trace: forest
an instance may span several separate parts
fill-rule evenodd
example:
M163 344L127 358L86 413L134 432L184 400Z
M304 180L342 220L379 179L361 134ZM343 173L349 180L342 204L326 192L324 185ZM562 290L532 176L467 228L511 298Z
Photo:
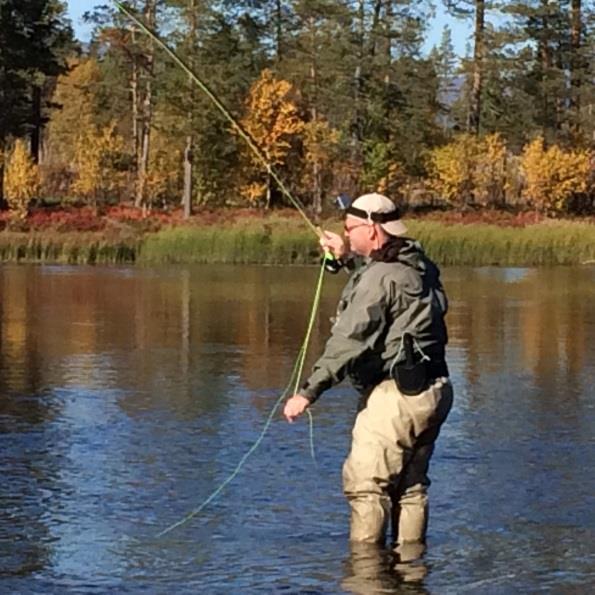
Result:
M241 124L294 195L315 215L326 211L337 193L383 192L408 209L425 209L530 211L558 217L589 217L593 212L595 186L595 5L579 0L527 0L496 2L485 0L444 0L445 7L454 17L468 20L471 33L465 57L455 55L451 31L445 26L440 42L426 50L435 3L421 0L136 0L125 3L195 71ZM125 207L143 214L176 211L185 219L198 211L248 207L264 211L289 206L266 170L206 95L130 20L109 1L85 16L94 28L89 43L78 42L61 0L3 0L0 4L0 203L5 226L17 229L37 209L83 207L95 210Z

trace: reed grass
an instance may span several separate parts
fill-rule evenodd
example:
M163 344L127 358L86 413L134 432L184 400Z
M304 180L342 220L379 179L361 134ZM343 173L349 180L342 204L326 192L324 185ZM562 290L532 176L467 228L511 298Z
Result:
M225 228L201 227L192 228L186 227L173 228L148 236L142 246L139 260L143 263L157 264L164 263L219 263L242 264L309 264L321 260L316 239L309 230L289 225L274 231L271 224L259 225L252 223Z
M492 225L445 225L438 222L408 221L411 236L419 239L429 256L439 263L445 265L483 266L487 265L516 266L572 265L595 259L595 225L585 223L556 221L540 223L522 228L509 228ZM254 222L228 228L181 228L165 230L147 237L141 249L140 263L224 263L305 264L318 262L320 257L316 240L309 231L295 226L294 222L280 220L263 224ZM330 226L339 231L336 224Z
M59 233L54 231L28 233L0 232L0 261L81 264L138 262L144 264L191 263L268 264L313 264L320 261L316 238L299 220L272 216L265 219L247 219L227 225L174 227L141 236L132 234L112 237L100 232ZM595 224L565 221L548 221L520 228L480 224L464 225L447 225L434 221L409 220L410 235L420 240L429 256L442 265L481 266L489 265L518 266L572 265L595 260ZM340 231L340 222L329 223L328 228Z
M128 237L117 237L111 238L99 233L83 232L69 233L47 232L24 233L4 231L0 233L0 262L52 263L75 264L109 264L130 263L135 261L139 246L139 239Z
M548 221L520 228L503 227L492 225L443 225L437 222L424 222L410 221L409 225L412 235L420 241L431 258L444 265L479 266L495 265L500 266L527 266L572 265L579 264L595 258L595 224L564 221Z

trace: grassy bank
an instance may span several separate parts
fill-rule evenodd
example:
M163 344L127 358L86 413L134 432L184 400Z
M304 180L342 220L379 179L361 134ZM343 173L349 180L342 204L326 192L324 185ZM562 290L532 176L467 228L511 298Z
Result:
M299 221L282 219L272 219L265 222L252 221L227 227L219 225L211 227L181 227L164 230L146 237L142 247L139 260L144 263L223 263L244 264L251 263L274 264L310 264L318 261L320 257L317 241L312 232Z
M467 265L471 266L498 265L506 266L565 265L578 264L595 258L595 225L571 222L546 222L521 228L509 228L487 225L446 225L432 221L409 221L410 235L420 240L429 255L439 263L446 265ZM271 263L280 264L317 262L319 256L315 240L308 230L284 225L280 221L278 225L251 225L246 227L223 229L197 228L179 228L162 231L147 237L142 247L139 260L146 263L220 262L225 263Z
M272 216L267 218L213 225L178 226L147 234L108 235L98 232L61 233L55 232L37 232L31 233L0 232L0 260L16 262L95 263L139 262L143 264L188 263L217 263L308 264L318 262L319 256L316 239L300 220ZM516 228L482 224L464 225L446 225L437 221L410 220L408 224L412 236L420 240L430 256L442 265L464 265L471 266L494 265L508 266L571 265L595 259L595 224L552 220ZM340 225L335 222L329 228L339 231Z
M49 232L20 233L19 232L0 232L0 262L60 263L67 264L113 264L134 262L138 255L141 241L139 237L129 236L107 236L101 233L93 232L77 232L61 233L53 231Z
M445 265L459 265L480 266L489 265L512 266L567 265L579 264L595 258L595 225L586 223L555 221L544 222L520 228L511 228L487 225L455 225L445 226L436 222L411 222L410 226L413 236L421 241L429 255L438 262Z

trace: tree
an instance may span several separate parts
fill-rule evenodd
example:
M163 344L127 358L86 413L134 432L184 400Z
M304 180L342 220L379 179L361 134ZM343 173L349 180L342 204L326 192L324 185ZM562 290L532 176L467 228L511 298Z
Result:
M318 118L309 120L304 126L303 135L303 142L305 169L302 191L305 194L314 194L313 209L318 214L322 209L322 191L331 185L333 171L332 167L337 158L340 135L339 131L330 127L328 121Z
M564 151L559 146L554 145L546 149L543 138L539 137L525 147L521 159L521 169L525 177L524 197L532 202L539 210L552 213L568 212L572 199L578 195L586 193L589 189L592 156L588 151L580 150L572 150Z
M457 83L456 73L457 59L452 41L452 33L450 27L446 26L443 29L440 43L432 48L429 59L432 64L436 73L438 89L438 100L440 112L439 119L442 125L446 130L451 124L450 114L452 105L457 100L459 91Z
M230 131L228 122L212 103L178 67L166 59L156 71L155 91L159 100L158 110L160 123L167 117L169 129L160 132L169 136L173 151L179 149L178 139L185 139L185 159L180 164L184 169L183 205L187 214L191 204L217 203L222 204L230 200L231 191L238 187L240 142ZM233 9L222 13L213 3L200 0L167 0L165 6L172 32L167 40L196 74L212 89L220 100L235 114L243 110L245 98L252 83L261 71L258 44L245 36L241 25L233 20L238 18Z
M155 65L156 51L153 41L143 34L123 15L115 9L101 5L88 19L96 23L93 42L97 47L97 52L113 62L110 74L118 80L118 89L123 72L125 76L129 106L126 111L130 124L129 130L136 171L135 196L135 206L139 207L144 205L146 196L146 185L149 174L152 123L155 106L155 90L156 78ZM137 12L146 25L152 30L156 30L165 0L131 0L128 4L131 9Z
M507 150L500 135L494 134L480 137L467 133L459 135L446 145L434 149L430 154L430 183L439 196L451 204L464 207L470 204L491 205L505 203Z
M30 201L38 195L39 187L39 168L34 162L24 141L20 138L16 143L8 159L6 170L6 178L5 183L6 197L9 208L15 215L18 219L24 219L27 214Z
M44 123L42 112L42 88L45 77L58 75L65 66L61 50L72 35L68 24L63 17L64 5L56 0L32 0L25 2L14 0L3 0L0 4L0 155L4 152L8 138L12 136L19 137L31 132L34 158L38 157L40 130ZM2 207L4 170L0 159L0 205Z
M48 111L51 107L48 100L52 93L56 77L67 71L67 58L76 47L70 22L66 18L66 8L64 2L57 0L37 0L27 3L31 11L29 18L32 25L28 47L29 57L29 65L32 70L30 77L32 110L30 131L32 156L36 163L40 161L40 155L43 129L48 121Z
M86 197L93 206L97 205L99 199L106 199L110 193L119 193L121 182L121 169L120 164L124 148L124 140L116 131L116 126L115 122L103 127L91 125L81 131L76 144L75 164L77 171L76 177L72 190Z
M70 68L68 72L58 77L52 102L55 106L48 128L48 151L51 161L70 164L74 159L76 142L81 130L90 126L102 124L101 117L105 107L101 100L101 88L104 82L104 76L101 68L96 58L90 56L82 59L72 59L69 64Z
M571 84L569 91L569 117L571 137L572 142L585 145L595 140L593 133L595 126L592 111L595 98L595 85L592 84L595 67L595 5L591 3L583 3L579 0L571 0L569 9L570 29L570 48L569 67Z
M474 39L472 69L472 80L467 119L467 130L477 135L480 131L482 111L482 91L484 80L484 70L486 54L485 31L485 18L487 6L486 0L445 0L446 8L454 15L460 17L467 17L474 16Z
M154 107L153 86L155 52L152 41L147 41L145 45L145 50L143 56L143 67L140 78L142 82L139 116L140 123L139 138L139 149L138 172L135 201L135 206L140 207L146 202L146 186L148 181L151 139L151 130ZM156 29L158 0L145 0L143 11L144 21L150 29Z
M339 130L348 123L352 112L351 89L346 83L348 79L343 64L347 48L347 41L341 30L349 21L349 13L342 4L328 0L295 0L292 4L294 16L294 26L286 42L286 55L281 71L300 89L304 108L308 122L304 137L305 156L309 188L303 188L304 195L311 197L312 209L319 214L322 208L322 197L326 186L332 183L328 170L341 136ZM323 155L324 149L329 149L330 155ZM335 120L331 125L329 118Z
M506 4L502 10L512 19L509 51L523 69L523 76L518 79L516 86L530 97L534 105L534 116L531 122L525 122L525 128L542 136L546 144L559 142L566 143L576 142L580 138L579 130L581 126L580 109L583 81L588 71L587 48L589 31L586 26L584 36L582 24L589 22L580 2L565 0L554 1L544 0L518 0Z
M573 111L573 130L576 134L580 132L580 95L583 75L582 52L582 34L583 28L581 20L582 14L581 0L571 0L571 14L570 18L571 22L571 60L570 58L572 94L571 95L571 104Z
M262 152L268 165L275 167L283 166L291 149L304 127L304 122L300 115L296 99L296 91L289 82L277 79L271 70L265 69L261 74L259 79L253 84L246 102L246 112L241 122L242 126L248 132ZM265 194L265 205L267 209L271 206L272 194L272 181L271 176L267 174L264 183L254 182L246 187L245 195L253 201L261 198ZM249 157L256 167L262 168L262 162L251 153Z
M187 111L187 119L188 129L186 135L186 142L184 150L184 185L182 203L185 218L188 218L192 212L193 178L193 164L195 145L194 120L194 111L190 105ZM187 10L185 11L187 24L187 44L189 51L190 59L189 64L190 68L194 69L194 57L197 51L198 12L196 0L189 0ZM193 81L189 79L188 83L189 89L189 98L192 102L196 98L196 94Z

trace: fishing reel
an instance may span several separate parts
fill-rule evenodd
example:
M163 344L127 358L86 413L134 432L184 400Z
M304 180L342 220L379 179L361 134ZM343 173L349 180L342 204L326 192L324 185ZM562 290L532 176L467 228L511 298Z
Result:
M323 259L324 263L324 267L326 271L332 274L336 274L343 268L344 264L342 260L336 258L329 252L325 252Z

